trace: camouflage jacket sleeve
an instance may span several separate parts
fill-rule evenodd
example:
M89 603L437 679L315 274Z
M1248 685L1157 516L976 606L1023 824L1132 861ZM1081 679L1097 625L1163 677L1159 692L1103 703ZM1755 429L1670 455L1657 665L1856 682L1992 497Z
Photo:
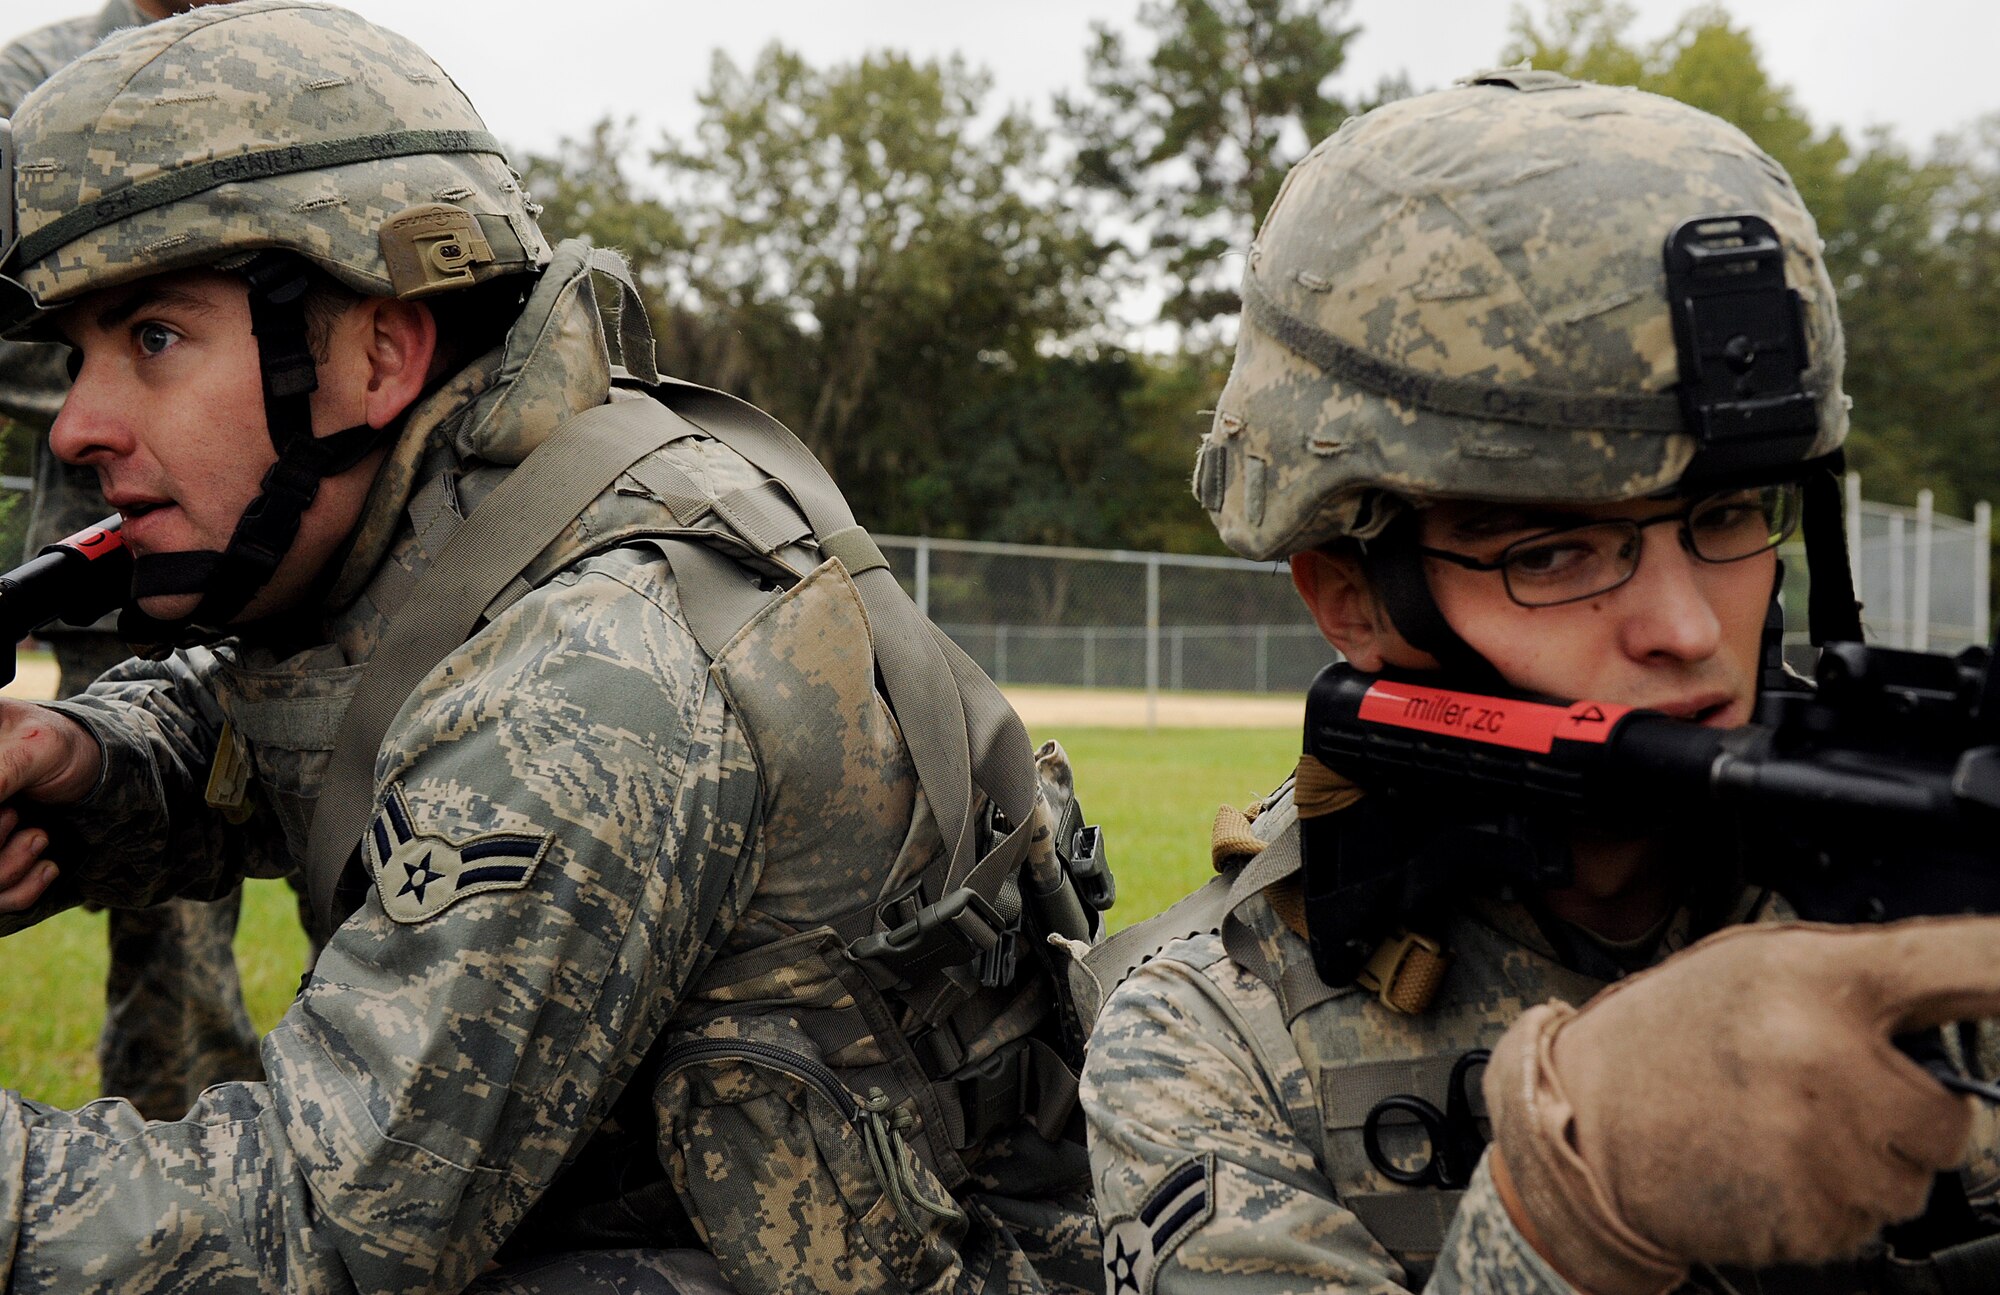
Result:
M81 804L58 811L44 807L33 811L54 830L61 876L42 901L26 913L0 916L0 935L21 929L81 901L112 907L137 907L180 895L208 898L223 894L252 872L265 871L289 857L280 832L266 815L235 826L207 806L204 792L224 719L207 682L220 663L214 652L194 648L161 661L127 660L75 699L50 705L85 726L99 745L105 763L97 787Z
M1092 1034L1082 1090L1100 1218L1108 1295L1192 1295L1197 1291L1271 1295L1324 1291L1390 1293L1406 1291L1406 1273L1338 1199L1287 1112L1314 1099L1302 1064L1273 1075L1251 1044L1251 1013L1277 1014L1269 989L1220 953L1218 937L1207 936L1175 946L1137 970L1108 1000ZM1569 1295L1570 1289L1527 1246L1494 1195L1483 1166L1456 1219L1428 1289L1438 1295L1502 1292L1512 1295Z
M755 882L758 777L740 731L682 623L664 564L623 550L592 561L518 602L428 677L391 727L376 762L381 808L369 829L375 888L329 943L301 997L262 1045L268 1083L211 1088L183 1121L143 1127L125 1104L102 1102L70 1115L6 1096L0 1103L0 1275L17 1291L459 1291L472 1280L608 1108Z

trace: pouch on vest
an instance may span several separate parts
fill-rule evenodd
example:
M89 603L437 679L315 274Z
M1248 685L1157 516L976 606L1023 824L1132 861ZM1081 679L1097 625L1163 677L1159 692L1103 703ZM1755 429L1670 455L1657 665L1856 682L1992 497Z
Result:
M968 1227L965 1213L912 1145L927 1117L919 1101L889 1095L922 1091L921 1077L909 1074L890 1016L874 996L830 932L810 932L714 965L663 1044L652 1089L660 1160L671 1167L673 1187L704 1233L771 1239L755 1253L716 1253L727 1277L743 1295L801 1289L800 1283L818 1273L821 1291L890 1292L926 1290L951 1272ZM849 1277L840 1287L824 1286L824 1274L838 1271Z

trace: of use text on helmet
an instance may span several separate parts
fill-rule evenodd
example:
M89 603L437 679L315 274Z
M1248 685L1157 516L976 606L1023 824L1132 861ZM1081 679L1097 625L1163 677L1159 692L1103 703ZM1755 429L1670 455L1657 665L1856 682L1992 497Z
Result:
M1454 88L1399 101L1348 122L1292 169L1249 254L1236 360L1197 461L1193 490L1232 549L1256 560L1288 556L1345 536L1375 542L1413 502L1434 498L1592 503L1633 499L1706 483L1806 477L1808 541L1839 508L1830 472L1847 429L1841 331L1815 225L1784 170L1735 127L1669 98L1516 68L1484 74Z
M310 265L361 295L421 298L543 268L551 255L531 204L500 146L452 80L418 47L343 10L279 0L241 0L120 33L61 70L25 99L6 133L5 216L0 219L0 331L30 335L58 309L86 294L159 273L204 266L239 273L248 281L264 379L266 416L280 460L224 553L158 555L136 572L137 593L203 592L193 622L219 626L244 604L281 558L320 480L360 461L383 434L363 427L314 438L306 402L316 382L302 306Z

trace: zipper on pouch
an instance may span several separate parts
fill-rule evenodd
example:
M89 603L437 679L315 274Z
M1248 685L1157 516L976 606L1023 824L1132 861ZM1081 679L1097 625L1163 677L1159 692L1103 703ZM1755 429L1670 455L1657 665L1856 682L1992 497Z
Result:
M927 1229L917 1209L952 1223L964 1223L965 1217L948 1195L939 1201L926 1196L917 1178L914 1159L903 1133L911 1120L907 1113L892 1111L890 1100L880 1088L871 1088L865 1101L858 1101L830 1068L817 1059L774 1045L752 1040L700 1040L671 1047L662 1059L661 1078L697 1064L721 1060L737 1060L789 1075L823 1095L861 1135L874 1173L904 1226L920 1235Z

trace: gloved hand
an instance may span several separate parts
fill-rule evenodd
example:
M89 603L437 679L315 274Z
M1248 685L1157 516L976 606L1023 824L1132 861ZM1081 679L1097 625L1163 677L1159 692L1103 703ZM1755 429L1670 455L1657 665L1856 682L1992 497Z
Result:
M1941 918L1870 927L1775 924L1732 928L1606 990L1578 1012L1555 1003L1533 1009L1496 1046L1484 1083L1495 1134L1493 1171L1516 1225L1563 1276L1594 1295L1652 1295L1676 1285L1693 1262L1751 1266L1822 1261L1854 1254L1885 1226L1922 1212L1935 1173L1960 1164L1973 1118L1969 1102L1892 1047L1893 1033L2000 1015L2000 918Z

